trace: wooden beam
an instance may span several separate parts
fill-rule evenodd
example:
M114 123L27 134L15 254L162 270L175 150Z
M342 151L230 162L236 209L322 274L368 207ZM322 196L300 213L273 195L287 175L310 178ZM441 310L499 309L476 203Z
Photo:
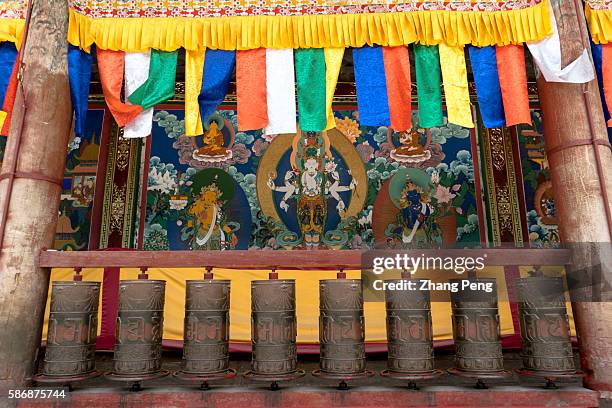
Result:
M98 267L158 267L162 268L201 267L208 266L231 269L271 269L276 268L282 270L336 270L340 269L355 270L362 269L362 257L365 262L373 256L394 256L399 251L323 250L301 251L243 250L220 251L60 251L47 250L40 253L39 267L81 267L85 268ZM569 263L570 251L563 249L516 249L495 248L491 249L461 249L415 250L405 252L412 257L474 257L485 256L485 266L503 266L514 265L524 266L537 265L546 266L565 265Z

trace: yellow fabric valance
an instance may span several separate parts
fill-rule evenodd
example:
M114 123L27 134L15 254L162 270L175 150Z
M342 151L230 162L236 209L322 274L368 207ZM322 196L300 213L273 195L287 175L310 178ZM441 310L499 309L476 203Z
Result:
M25 22L26 4L27 4L25 0L5 0L0 3L0 42L10 42L15 43L17 48L20 48Z
M608 42L612 42L612 8L608 8L603 2L594 1L592 2L588 2L585 9L585 13L589 28L593 41L597 44L607 44Z
M406 2L399 0L378 1L378 5L371 5L372 1L332 1L295 0L291 3L312 3L319 6L303 7L284 12L285 2L276 1L279 5L267 14L237 15L222 13L224 7L236 14L235 5L262 3L249 0L224 1L225 6L216 4L221 2L212 0L198 8L193 4L207 2L182 0L169 2L162 0L141 3L159 3L161 6L140 10L114 10L118 2L75 0L71 3L68 39L70 43L87 50L95 43L99 48L135 52L151 48L170 52L182 47L188 50L199 51L205 48L219 49L292 48L358 47L375 44L390 46L406 45L411 43L460 45L471 44L478 46L518 44L525 42L541 40L552 33L547 0L523 0L512 3L483 2L435 3L436 10L428 9L433 3ZM354 6L325 6L326 3L350 3Z

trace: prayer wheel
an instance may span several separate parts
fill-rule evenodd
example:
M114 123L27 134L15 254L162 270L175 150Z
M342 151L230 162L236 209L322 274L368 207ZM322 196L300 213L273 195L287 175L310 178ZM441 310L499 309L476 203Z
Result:
M407 279L386 281L387 285L385 291L388 350L387 370L382 371L381 375L392 378L410 380L409 386L416 390L416 385L413 381L421 379L430 379L442 375L440 371L434 369L433 335L430 300L430 292L426 290L419 290L421 280L409 281L414 283L414 290L405 289L401 290L394 289L407 281Z
M479 380L489 378L504 378L510 374L504 370L498 309L497 290L495 278L477 278L473 277L468 279L450 279L451 285L456 286L459 290L451 292L453 334L456 352L454 368L449 369L450 373L478 379L477 388L485 388L484 384Z
M229 332L230 280L220 280L206 279L204 280L191 280L186 282L186 295L184 329L184 340L182 370L175 374L180 379L202 381L226 378L229 374Z
M135 388L139 388L139 382L145 380L167 375L167 371L161 371L161 352L163 328L163 317L165 286L165 281L157 280L139 279L121 281L119 287L119 299L117 325L113 364L113 372L108 375L109 379L121 381L135 382Z
M570 327L565 303L563 279L555 277L533 276L527 278L517 279L517 286L522 348L521 356L523 364L523 369L518 371L522 374L538 376L550 379L565 377L575 377L580 374L576 372L572 349ZM550 388L553 384L547 384Z
M95 368L95 349L97 334L97 319L100 289L100 282L64 281L52 283L52 288L46 350L43 365L42 374L34 378L38 382L62 382L69 383L85 379L96 375Z
M345 380L368 376L373 373L366 371L365 332L361 279L342 279L320 280L320 311L319 326L320 348L320 369L313 372L313 375L325 378L344 380L340 384L341 389L347 389Z
M272 382L272 389L278 389L277 381L287 381L303 376L305 372L297 369L297 347L296 343L297 329L295 290L295 280L281 280L273 278L268 280L251 281L251 293L252 315L251 326L252 330L252 354L251 371L245 374L246 379ZM271 276L276 276L274 272Z

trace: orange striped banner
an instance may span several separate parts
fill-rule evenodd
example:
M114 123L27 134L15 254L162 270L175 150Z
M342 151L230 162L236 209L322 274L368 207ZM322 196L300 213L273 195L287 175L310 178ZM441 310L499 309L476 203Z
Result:
M390 115L391 127L396 131L405 131L411 129L412 125L411 118L411 93L410 64L408 48L404 46L396 47L383 47L383 56L386 79L388 102Z
M236 51L236 84L238 119L238 130L242 131L264 129L268 124L266 84L266 50L262 48L252 50Z
M523 123L527 124L531 124L531 119L529 105L527 82L523 45L510 45L502 47L496 46L496 58L506 122L507 127Z

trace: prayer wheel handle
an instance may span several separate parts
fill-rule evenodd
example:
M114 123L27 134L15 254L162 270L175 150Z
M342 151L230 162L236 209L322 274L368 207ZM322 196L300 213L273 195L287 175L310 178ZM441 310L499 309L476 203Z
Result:
M269 277L268 275L269 280L276 280L279 278L277 270L277 266L275 266L271 268L271 272L269 272Z
M75 273L73 277L73 281L78 282L82 281L83 277L81 274L82 268L83 267L74 267L74 271Z
M346 272L344 272L344 268L340 268L338 273L337 274L337 279L346 279L347 277Z
M207 266L205 267L204 280L212 280L214 279L214 275L212 272L213 267L209 266Z
M141 280L148 280L148 276L149 277L147 273L148 269L148 267L140 267L140 272L142 272L138 275L138 279Z

